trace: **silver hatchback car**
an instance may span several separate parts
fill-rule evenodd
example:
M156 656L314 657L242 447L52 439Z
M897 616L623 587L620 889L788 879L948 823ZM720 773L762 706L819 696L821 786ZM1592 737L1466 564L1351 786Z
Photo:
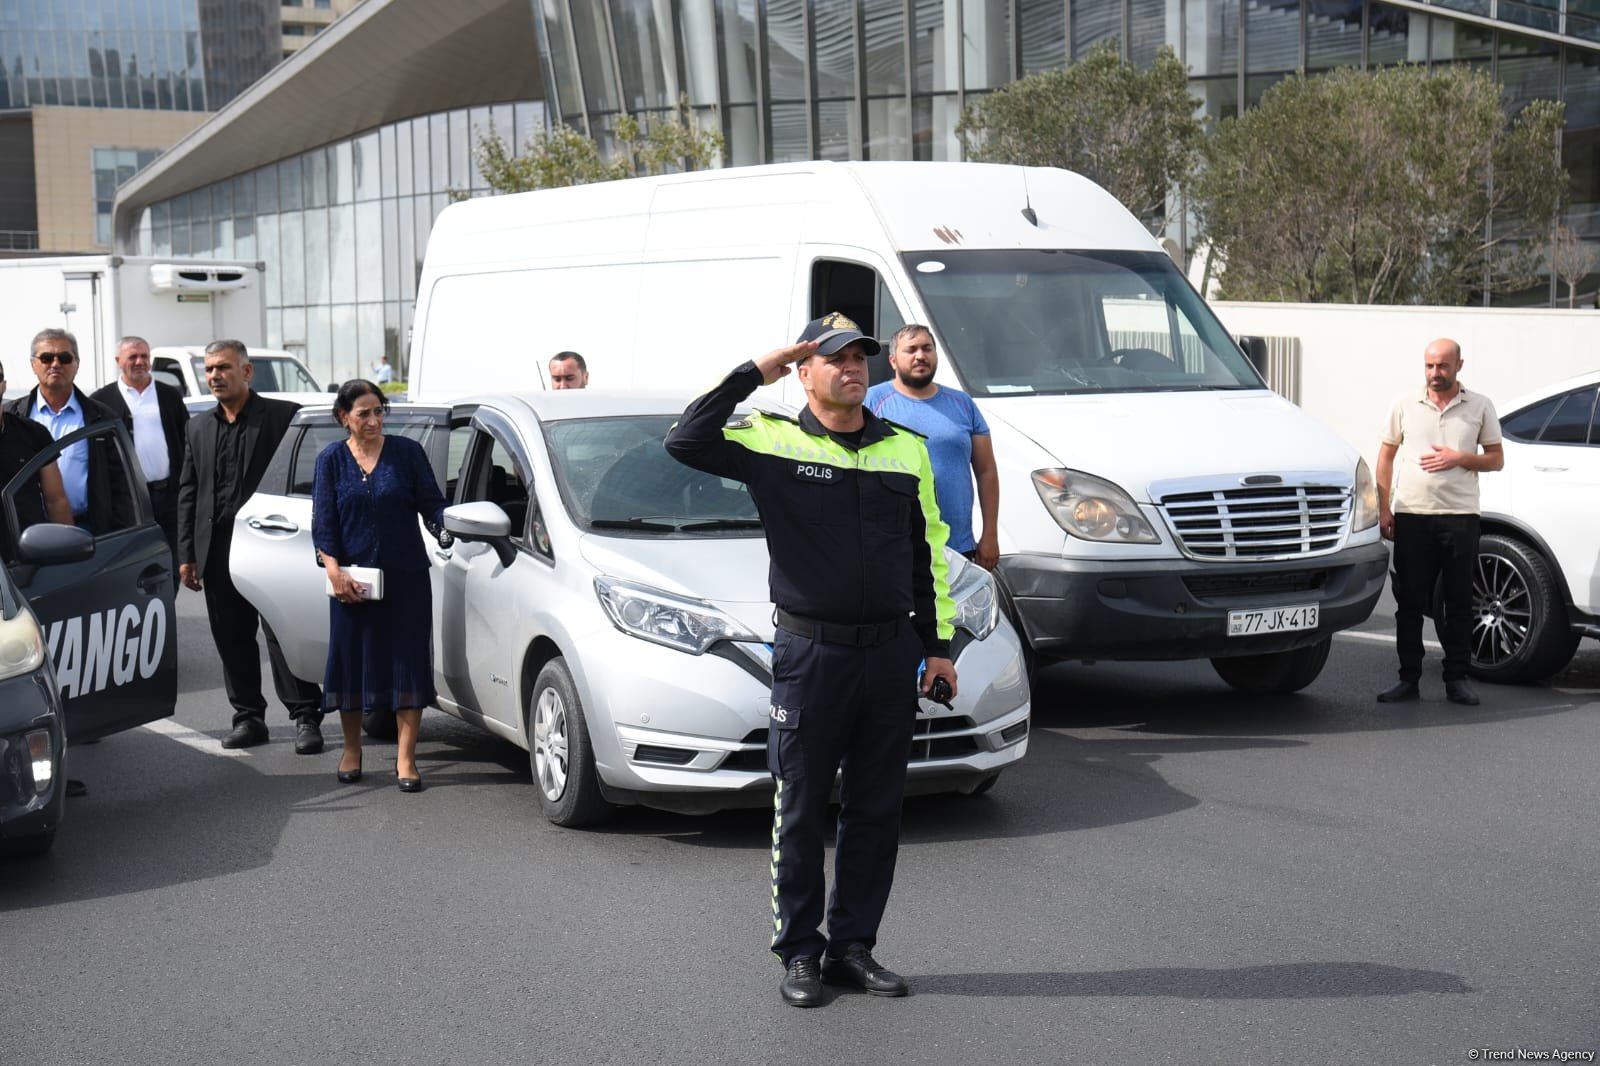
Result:
M666 455L661 441L689 398L576 390L474 399L448 405L396 404L386 431L414 437L428 450L447 497L446 525L457 537L450 549L432 543L434 667L440 708L529 750L540 806L548 819L565 826L595 823L617 805L636 804L695 813L771 802L765 755L773 608L767 593L768 556L759 518L744 485L685 468ZM962 682L953 710L923 701L909 767L908 792L983 792L1027 749L1030 697L1020 642L1000 613L989 574L950 555L958 627L952 650ZM278 636L292 671L320 682L326 653L329 611L310 539L312 469L317 452L344 435L327 407L303 409L255 494L236 519L233 579Z

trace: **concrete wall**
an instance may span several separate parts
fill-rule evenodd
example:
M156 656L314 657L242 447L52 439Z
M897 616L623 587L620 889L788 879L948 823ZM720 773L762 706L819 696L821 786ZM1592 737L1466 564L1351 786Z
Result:
M1486 393L1503 415L1517 397L1564 378L1600 368L1600 310L1500 309L1214 302L1212 306L1231 334L1299 337L1301 349L1297 400L1304 409L1339 433L1373 463L1380 440L1380 428L1392 398L1403 391L1424 388L1423 353L1428 343L1441 336L1459 341L1463 355L1462 385Z
M34 158L39 249L48 252L68 253L110 250L94 241L95 205L93 171L93 148L166 149L209 117L208 113L65 107L40 107L33 109Z

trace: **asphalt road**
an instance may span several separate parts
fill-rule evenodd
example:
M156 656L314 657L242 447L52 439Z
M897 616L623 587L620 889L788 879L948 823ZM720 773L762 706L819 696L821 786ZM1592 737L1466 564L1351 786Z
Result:
M1380 638L1342 637L1320 681L1295 699L1245 699L1227 690L1204 663L1052 667L1037 692L1029 755L987 796L916 799L907 805L899 874L878 955L914 982L906 1001L841 993L821 1010L796 1011L777 999L778 966L765 950L768 814L748 811L698 818L629 810L601 831L561 831L537 815L525 754L434 711L425 715L419 761L430 790L411 797L394 788L392 745L368 748L366 781L338 786L335 754L297 758L281 706L270 709L273 743L246 753L221 754L228 713L198 597L185 593L178 613L183 690L176 733L139 729L72 752L72 774L88 781L48 858L0 866L0 1063L766 1063L1469 1063L1474 1050L1600 1051L1595 800L1600 769L1600 645L1589 641L1570 670L1543 687L1482 689L1484 706L1463 710L1443 702L1434 659L1422 703L1381 709L1371 695L1393 677L1393 650Z

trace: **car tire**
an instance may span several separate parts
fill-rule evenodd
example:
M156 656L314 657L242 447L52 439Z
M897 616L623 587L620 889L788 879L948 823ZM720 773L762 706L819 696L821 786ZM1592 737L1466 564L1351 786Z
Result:
M1212 666L1221 679L1235 689L1251 693L1284 695L1296 692L1311 684L1320 674L1329 656L1332 640L1330 635L1313 644L1287 651L1244 656L1216 658L1211 659Z
M1548 563L1539 551L1518 538L1499 534L1486 534L1480 537L1477 564L1474 570L1471 676L1489 683L1521 684L1539 681L1563 669L1574 655L1582 636L1570 627L1565 602ZM1434 619L1443 618L1442 603L1435 603Z
M45 855L52 848L56 834L55 828L29 836L0 842L0 858L25 858Z
M396 741L398 734L395 712L389 710L377 710L363 714L362 730L368 737L383 741Z
M543 815L550 821L565 828L592 825L605 820L614 810L601 793L583 710L568 668L560 657L549 661L538 674L530 697L526 723L531 771Z

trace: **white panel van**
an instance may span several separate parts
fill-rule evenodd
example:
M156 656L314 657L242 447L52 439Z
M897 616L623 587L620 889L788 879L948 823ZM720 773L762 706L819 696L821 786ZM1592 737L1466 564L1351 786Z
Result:
M908 321L929 324L942 354L937 381L972 393L991 427L1001 478L999 581L1006 609L1038 663L1059 659L1211 660L1225 682L1248 691L1290 692L1311 683L1327 659L1332 633L1369 617L1388 571L1371 475L1355 450L1270 389L1151 235L1106 191L1062 170L962 163L816 163L721 170L472 200L446 208L434 225L419 286L410 368L413 397L442 401L474 391L545 388L549 356L571 348L589 361L590 385L701 391L739 362L791 341L810 318L840 310L883 339ZM804 402L792 375L765 390L793 404ZM879 356L873 381L890 373Z

